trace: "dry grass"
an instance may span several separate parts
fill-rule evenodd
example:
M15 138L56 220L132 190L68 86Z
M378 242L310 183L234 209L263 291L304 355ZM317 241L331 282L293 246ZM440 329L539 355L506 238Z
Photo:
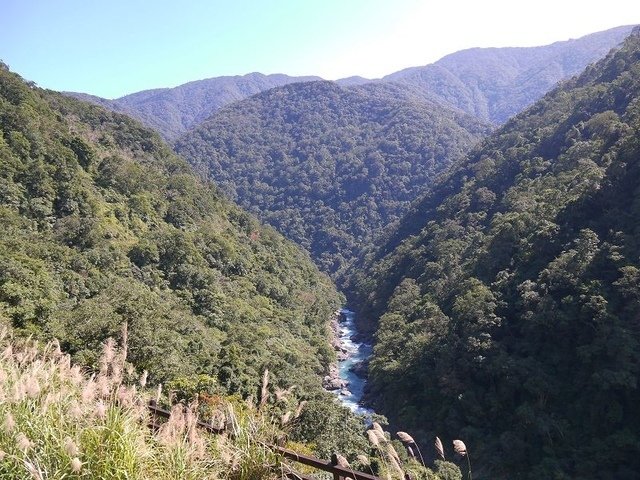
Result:
M216 414L217 423L230 426L224 435L210 435L197 428L196 406L173 406L171 418L154 433L148 427L150 419L147 406L151 396L143 390L146 383L146 374L138 375L126 362L126 345L118 346L112 339L105 342L97 373L89 375L71 364L69 356L61 353L57 342L42 346L31 340L11 338L4 329L0 334L0 454L0 478L15 479L25 478L57 480L79 478L91 479L96 478L137 480L160 479L238 479L282 478L283 464L265 445L275 440L278 430L266 416L253 407L229 400L222 402ZM127 330L123 328L123 338L127 338ZM159 388L154 395L161 397Z
M442 459L442 460L446 460L445 457L443 445L439 437L436 436L434 444L436 451L438 454Z
M462 456L466 457L468 465L468 474L469 480L472 480L472 473L470 460L467 448L464 442L460 440L453 440L453 445L455 453Z

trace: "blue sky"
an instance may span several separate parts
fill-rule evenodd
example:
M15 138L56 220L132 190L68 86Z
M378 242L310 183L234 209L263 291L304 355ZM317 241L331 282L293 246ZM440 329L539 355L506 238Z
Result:
M216 76L243 74L255 71L296 75L318 75L329 80L355 75L376 78L403 68L431 63L448 53L475 46L530 46L546 44L625 24L640 23L640 3L627 0L610 0L606 2L542 0L534 2L517 2L501 0L464 1L400 0L233 0L228 1L58 0L0 0L0 58L19 74L47 88L85 92L110 98L145 89L178 85L189 81Z

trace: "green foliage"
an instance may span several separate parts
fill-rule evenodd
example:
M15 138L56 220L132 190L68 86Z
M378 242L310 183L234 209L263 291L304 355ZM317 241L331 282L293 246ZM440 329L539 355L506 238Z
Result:
M328 320L342 300L327 277L323 276L300 249L223 198L212 185L202 182L155 134L128 118L52 92L29 87L21 78L5 69L0 71L0 237L0 317L22 333L49 338L55 335L76 360L95 368L102 342L109 336L119 337L122 324L129 324L129 358L137 368L148 370L152 383L200 374L219 378L229 393L254 394L254 382L266 367L273 372L274 382L285 388L297 383L301 392L320 392L320 379L333 357L327 342Z
M331 82L312 82L290 85L273 89L222 109L201 125L178 140L175 149L187 158L197 170L207 174L232 198L308 250L321 268L331 273L340 270L387 225L397 219L429 181L454 158L467 150L487 129L486 125L460 113L423 100L404 89L388 85L369 85L351 88L342 88Z
M295 428L292 434L292 440L311 444L316 455L321 458L330 458L333 453L338 452L353 460L357 454L368 453L369 449L364 433L364 426L362 421L353 415L347 407L340 405L332 405L324 401L312 400L307 403L300 416L296 421Z
M266 414L232 397L221 397L204 418L216 418L224 432L218 435L209 435L196 426L197 418L192 407L182 404L173 405L169 419L151 418L148 408L149 396L134 383L135 375L127 374L127 350L110 341L105 344L98 375L85 376L79 366L72 366L68 356L60 352L57 342L40 347L34 342L7 337L5 329L0 334L0 390L2 397L0 404L0 478L34 478L58 480L79 478L136 480L157 479L234 479L238 480L282 478L283 460L268 448L282 433ZM208 388L211 382L200 376L197 383ZM151 430L148 425L153 421L159 427Z
M640 239L637 225L640 214L640 36L635 32L622 47L572 81L558 87L531 108L511 121L437 181L378 247L365 252L347 280L347 286L359 297L360 317L376 319L376 345L370 367L370 395L378 410L415 433L417 438L432 438L438 432L455 432L468 443L479 466L490 478L634 478L640 470L639 404L640 344L638 286L640 259Z
M462 473L458 467L453 463L440 460L435 460L436 472L439 479L444 480L462 480Z

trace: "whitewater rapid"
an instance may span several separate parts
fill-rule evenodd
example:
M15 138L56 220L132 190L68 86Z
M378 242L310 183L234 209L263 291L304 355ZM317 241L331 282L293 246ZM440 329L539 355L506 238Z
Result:
M366 381L362 373L356 374L352 369L356 368L369 358L372 352L372 346L367 343L354 340L357 336L357 330L355 322L355 312L345 309L341 309L338 326L338 337L340 345L347 354L347 359L338 362L339 377L347 384L346 388L335 391L340 401L355 413L369 416L375 412L371 409L361 405Z

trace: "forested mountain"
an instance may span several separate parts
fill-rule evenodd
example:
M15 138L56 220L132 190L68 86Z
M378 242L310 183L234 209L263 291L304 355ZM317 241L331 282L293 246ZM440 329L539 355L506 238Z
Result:
M486 121L502 123L539 98L558 82L580 72L589 64L601 58L630 32L632 26L624 26L593 34L577 39L540 47L508 48L477 48L453 53L430 65L410 68L393 73L379 80L371 80L357 76L336 80L340 86L354 86L369 83L396 83L414 90L420 98L450 105ZM72 96L133 117L159 132L167 140L172 141L205 120L221 107L272 88L293 83L322 80L314 76L296 77L279 74L265 75L258 72L245 75L217 77L191 82L172 88L161 88L141 91L116 99L110 100L83 93L67 92Z
M308 250L324 270L334 272L343 266L386 225L400 216L434 175L474 144L488 129L486 125L465 114L414 98L411 89L389 85L369 85L344 89L332 82L309 82L276 88L221 109L203 124L178 140L174 148L196 168L206 174L232 198Z
M383 77L382 82L395 82L416 87L433 99L463 110L482 119L500 124L537 100L559 82L581 72L589 64L604 57L609 50L619 44L631 32L632 26L623 26L596 33L573 40L558 42L546 46L514 48L476 48L460 51L446 56L434 63L426 66L410 68Z
M193 126L199 124L222 106L272 88L296 82L320 80L320 77L293 77L282 74L265 75L260 73L252 73L242 76L224 76L190 82L173 88L164 88L141 91L113 100L109 100L81 93L67 93L76 98L98 104L113 111L124 113L137 119L147 126L153 128L168 140L173 140Z
M640 394L637 383L640 370L640 230L640 29L620 48L576 78L561 85L522 114L515 117L433 185L380 247L368 253L352 273L349 286L359 294L362 318L378 319L374 357L370 366L370 399L379 410L408 428L421 428L426 442L436 433L465 439L471 456L489 478L598 478L633 479L640 473Z
M228 201L211 186L197 179L189 167L154 133L128 118L56 93L33 88L3 66L0 73L0 322L22 333L57 338L79 363L92 366L107 336L119 338L121 325L129 323L129 359L137 368L149 370L151 380L157 382L201 373L215 377L227 393L253 394L265 367L270 369L273 384L285 388L297 383L301 392L320 392L320 379L334 355L328 343L328 322L341 299L326 276L320 273L303 251Z

